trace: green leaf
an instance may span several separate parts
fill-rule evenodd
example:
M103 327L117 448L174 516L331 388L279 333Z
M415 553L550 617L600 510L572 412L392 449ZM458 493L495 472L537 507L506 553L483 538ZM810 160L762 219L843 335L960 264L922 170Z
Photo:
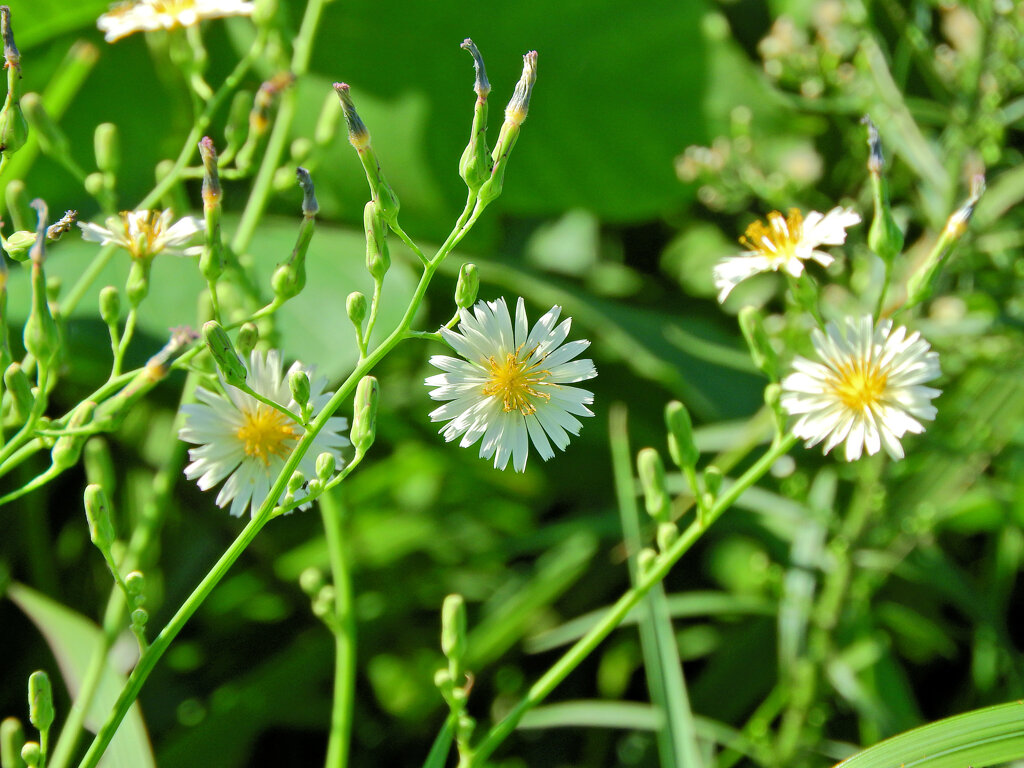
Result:
M76 697L92 658L103 642L101 629L83 616L21 584L13 583L8 588L7 594L40 630L53 653L72 698ZM156 765L140 709L137 702L130 710L110 743L100 765L104 768L148 768ZM108 663L84 720L86 728L95 733L102 726L113 707L126 679Z
M969 765L978 768L1015 761L1024 757L1024 702L1013 702L977 710L931 723L886 740L858 753L839 764L836 768L891 768L896 765L906 768L962 768Z

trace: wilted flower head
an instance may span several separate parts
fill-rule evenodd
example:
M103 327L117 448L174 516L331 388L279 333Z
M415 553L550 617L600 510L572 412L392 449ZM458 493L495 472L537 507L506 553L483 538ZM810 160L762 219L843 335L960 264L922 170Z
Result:
M185 422L179 433L179 439L199 446L188 451L191 461L184 474L205 491L227 478L216 499L217 506L223 507L231 503L230 514L240 517L249 507L254 515L269 494L270 489L298 441L304 436L305 430L296 420L230 385L219 375L223 394L198 387L196 394L199 403L182 406ZM257 393L298 413L301 407L292 398L289 381L293 373L304 370L309 377L313 419L330 399L330 392L324 392L326 378L315 379L312 371L295 362L283 376L280 353L272 349L264 355L254 350L248 360L246 383ZM307 478L316 477L316 457L325 452L334 455L338 468L344 464L339 450L350 443L341 433L348 426L346 418L332 417L318 434L297 468Z
M449 421L440 431L448 442L462 436L460 446L467 447L481 439L480 458L490 459L493 455L495 468L504 469L511 457L515 471L525 471L530 441L545 461L555 455L548 440L564 451L570 434L577 435L582 425L574 416L593 416L587 405L593 403L593 393L570 385L598 375L591 359L573 360L589 346L589 341L579 340L563 344L570 330L570 318L555 326L562 308L554 306L529 330L524 300L518 300L514 325L504 299L477 303L471 312L461 308L458 332L441 328L442 337L465 359L434 355L429 362L445 372L425 379L432 399L451 401L430 413L431 421Z
M116 5L98 19L97 26L104 33L106 42L112 42L139 31L150 31L195 25L202 19L232 16L251 15L254 7L252 3L245 0L139 0L135 2L127 2Z
M846 318L841 326L829 322L825 334L816 329L812 333L813 344L821 363L798 357L793 364L795 371L782 381L781 407L797 419L792 432L806 441L808 447L823 441L825 454L845 440L845 459L851 461L860 458L864 449L871 456L882 447L896 460L905 455L899 441L905 433L922 433L925 428L919 420L933 420L937 411L929 402L940 394L939 390L921 385L940 375L938 356L917 331L908 335L906 327L892 328L892 320L884 320L875 328L871 315L858 318Z
M826 268L835 260L831 255L818 249L820 245L839 245L845 242L847 228L861 222L860 216L850 209L837 207L825 214L813 210L804 217L798 209L791 209L787 218L775 210L768 215L768 224L757 220L749 226L740 241L749 250L745 253L723 259L713 269L714 282L719 291L718 300L722 303L737 284L757 273L782 270L796 278L803 273L805 260L812 259Z
M84 240L105 244L114 243L129 251L134 259L147 260L162 252L178 255L194 255L201 251L201 247L186 249L180 249L191 237L206 228L203 221L187 216L172 225L173 212L169 209L160 212L147 210L123 212L106 220L107 228L88 222L78 222Z

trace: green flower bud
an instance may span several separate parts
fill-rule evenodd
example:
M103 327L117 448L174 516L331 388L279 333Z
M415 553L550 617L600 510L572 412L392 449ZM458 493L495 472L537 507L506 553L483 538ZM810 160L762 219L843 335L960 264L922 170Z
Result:
M361 330L367 311L367 300L364 294L357 291L349 294L346 301L346 307L349 319L358 330Z
M695 467L699 459L699 452L694 441L692 422L688 411L680 401L672 401L666 406L665 415L666 424L668 431L668 445L670 456L675 464L681 468L690 468Z
M84 498L85 509L92 543L102 552L107 552L115 539L115 533L109 501L103 487L97 484L91 484L86 487Z
M373 200L364 205L364 230L366 238L366 269L376 282L382 281L390 267L390 258L387 240L388 229L378 206Z
M329 452L322 452L317 458L315 466L318 479L325 483L329 481L335 473L337 461L335 455Z
M299 583L300 587L305 594L312 598L327 584L324 575L320 569L313 567L308 567L301 572L299 579Z
M100 310L100 315L106 325L115 327L119 324L121 307L120 304L120 295L118 289L113 286L105 286L100 292L99 302Z
M134 605L138 606L145 603L145 598L146 580L144 574L137 570L133 570L126 575L124 580L127 591Z
M19 99L19 90L18 82L21 74L12 66L8 71L8 92L3 106L0 110L0 153L8 157L14 154L24 145L28 138L29 128L26 118L22 108L22 103L27 101L27 97ZM45 140L41 135L40 144L45 147Z
M137 308L148 294L152 259L147 257L140 259L132 259L125 287L125 292L131 308Z
M41 200L35 200L32 205L38 213L38 223L35 242L30 252L32 263L32 305L29 317L24 327L23 338L25 348L42 365L48 365L58 350L59 346L58 330L50 309L46 294L46 282L43 266L45 254L45 236L47 221L47 207Z
M467 622L465 605L463 597L458 594L450 594L445 599L442 607L441 626L441 648L443 653L448 659L457 664L463 659L466 649Z
M312 606L312 611L315 616L330 623L335 615L336 589L331 585L327 584L321 588L313 599Z
M28 684L29 698L29 718L34 727L42 733L48 731L54 720L55 715L53 701L52 687L48 676L45 671L37 670L30 675Z
M39 743L34 741L28 741L23 746L21 750L21 759L31 768L35 768L40 765L41 757L41 751Z
M240 327L237 334L236 343L236 348L240 356L244 359L248 358L250 354L255 347L259 337L258 329L255 323L247 322Z
M90 437L86 442L83 451L83 461L88 482L99 486L107 493L111 492L116 486L114 463L106 441L101 437Z
M305 408L309 401L310 393L310 382L308 374L302 370L294 370L289 377L289 385L291 392L293 398L300 408Z
M639 572L642 574L649 570L657 559L657 552L656 552L650 548L644 548L637 554L637 563Z
M678 538L679 532L677 526L671 522L662 522L657 526L656 539L659 551L663 552L669 549Z
M142 631L145 627L148 621L148 613L145 608L135 608L131 613L131 622L132 630L137 633Z
M474 60L475 77L474 90L477 96L470 140L461 158L459 167L460 175L471 190L477 190L491 174L492 161L486 139L488 105L487 100L490 88L481 54L471 39L467 38L460 46L471 54Z
M77 434L63 435L57 439L51 451L51 462L53 467L60 472L70 468L78 463L85 442L88 436ZM74 411L67 424L68 430L79 430L91 422L96 409L96 403L92 401L83 401Z
M721 469L713 465L709 465L705 470L703 474L705 488L708 494L712 497L717 497L721 489L723 476Z
M258 26L267 27L273 27L274 25L279 5L278 0L256 0L252 14L252 22Z
M436 671L433 678L435 687L439 689L446 698L450 696L451 692L454 687L454 683L450 671L446 668L441 668Z
M94 172L87 175L83 183L85 189L92 197L100 197L106 188L106 180L101 172Z
M305 477L301 471L296 470L288 480L287 489L287 494L291 496L301 490L306 481Z
M314 184L309 173L305 168L300 167L296 169L296 176L303 193L302 212L305 217L311 217L316 216L319 211L319 206L315 194Z
M288 260L277 267L272 278L272 286L276 297L283 301L294 297L303 289L306 281L305 262L306 255L315 227L315 217L318 207L311 178L306 170L299 168L296 174L303 191L303 219L296 244Z
M238 387L244 384L247 378L247 368L239 357L227 333L218 322L210 320L203 325L203 335L205 343L211 354L226 383Z
M866 125L869 150L868 168L871 178L874 203L874 214L867 238L869 247L885 262L890 265L903 248L904 236L892 214L889 197L887 181L884 175L884 158L877 129L869 117L865 115L861 122Z
M20 721L13 717L9 717L0 722L0 765L4 768L21 768L21 750L25 743L24 732Z
M658 452L652 448L645 448L640 450L637 456L637 465L639 478L644 495L647 513L657 522L669 522L671 510L671 500L666 489L664 465Z
M756 308L746 305L739 313L739 324L755 364L770 380L778 380L778 359L767 333L764 328L762 317Z
M375 440L376 422L376 415L379 398L379 385L377 379L372 376L364 376L358 383L354 400L353 424L350 433L350 439L358 455L364 455Z
M19 262L23 262L28 259L32 245L34 245L36 238L35 232L20 230L12 233L10 237L5 239L4 244L4 249L11 259Z
M289 153L291 161L298 164L306 161L312 153L314 146L313 141L305 137L300 137L292 141L289 149Z
M455 293L455 301L457 306L461 308L470 308L476 301L479 288L479 272L477 266L471 263L466 263L461 266Z
M94 148L97 168L102 172L112 176L116 174L119 168L121 158L120 154L119 133L116 125L112 123L101 123L96 128L94 134Z
M373 149L368 130L358 114L349 92L349 86L344 83L335 83L333 87L338 95L346 121L350 142L357 152L365 171L371 192L372 200L376 203L381 216L388 225L396 223L400 207L398 198L385 179L382 168Z
M33 224L34 214L30 206L25 183L19 179L12 179L6 183L5 196L7 209L11 224L15 230L30 230Z
M532 93L536 78L537 53L532 51L523 56L524 64L522 75L516 86L513 96L505 110L505 119L502 125L496 145L491 154L492 166L491 175L479 189L479 206L486 206L501 194L507 162L518 137L522 123L526 118Z
M10 394L15 418L19 423L27 420L32 410L35 400L28 377L24 372L21 364L13 361L4 372L4 387Z

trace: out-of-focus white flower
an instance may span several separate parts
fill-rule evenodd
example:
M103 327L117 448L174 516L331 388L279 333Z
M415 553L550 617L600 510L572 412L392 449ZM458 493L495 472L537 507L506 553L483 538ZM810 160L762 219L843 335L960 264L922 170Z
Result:
M872 456L882 447L895 459L903 458L904 452L899 440L907 433L919 434L925 429L920 420L933 420L937 411L930 401L940 394L939 390L921 385L940 375L938 356L917 331L908 335L906 327L892 328L892 320L884 320L875 327L871 315L858 318L846 318L841 327L829 322L824 333L814 330L811 339L821 363L796 357L793 372L782 381L781 405L789 414L798 417L792 432L806 441L808 448L824 440L824 454L845 440L845 459L851 461L860 458L864 450Z
M749 250L745 253L723 259L713 269L714 282L719 291L718 300L722 303L737 284L757 273L782 270L796 278L803 273L805 260L811 259L826 267L834 261L832 255L817 249L822 245L839 245L845 242L847 228L861 222L860 216L851 209L837 207L825 214L813 210L805 217L796 209L791 209L788 218L776 210L768 214L768 225L759 220L749 225L740 242Z
M179 433L179 439L199 446L188 450L191 462L185 469L185 475L205 491L227 478L216 499L217 506L223 507L230 503L231 515L240 516L250 507L253 515L258 510L295 446L305 433L305 429L287 415L228 384L221 378L222 394L198 388L196 394L199 403L184 405L185 422ZM327 378L314 379L311 370L296 362L283 377L280 353L271 349L265 356L254 350L250 356L246 383L257 393L298 413L301 408L292 398L288 381L293 371L304 370L310 377L310 402L313 407L313 418L330 399L330 392L323 392ZM341 434L348 426L347 419L333 416L318 434L297 467L308 479L316 476L316 458L323 452L334 454L338 467L344 465L340 449L349 445L348 439Z
M141 0L117 4L98 18L97 27L104 33L106 42L112 42L139 31L150 31L195 25L202 19L231 16L252 15L254 5L246 0Z
M569 434L577 435L582 425L575 416L594 416L586 406L593 403L593 393L570 385L598 375L591 359L574 359L589 346L589 341L579 340L563 344L570 330L571 318L555 326L562 308L554 306L529 330L524 300L519 297L514 325L504 299L477 303L471 312L461 308L458 332L440 329L444 338L464 360L446 356L432 356L430 363L445 372L425 379L426 386L435 387L430 395L433 399L450 401L430 413L431 421L448 421L440 431L448 442L461 436L460 446L467 447L481 439L480 458L494 458L494 467L504 470L511 457L515 471L525 471L530 441L545 461L554 456L551 442L563 451L569 443Z
M178 255L194 255L202 251L202 246L186 249L179 248L197 233L205 230L205 222L187 215L172 225L173 212L168 209L163 211L125 211L106 220L106 228L90 222L78 222L84 240L105 244L113 243L129 251L134 259L147 260L162 252Z

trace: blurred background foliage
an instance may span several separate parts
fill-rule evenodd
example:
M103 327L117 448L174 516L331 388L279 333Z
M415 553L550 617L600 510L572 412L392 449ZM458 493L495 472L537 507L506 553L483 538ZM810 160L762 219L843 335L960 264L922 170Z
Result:
M762 386L730 314L747 302L764 307L770 328L784 331L780 283L768 275L740 285L721 312L709 272L751 220L774 208L851 206L870 216L863 113L877 122L887 153L895 212L909 243L896 279L926 254L975 173L985 171L990 188L920 327L942 355L944 393L934 428L909 442L906 462L845 465L809 452L740 502L677 567L666 584L702 744L720 746L716 764L818 765L928 719L1024 696L1019 568L1024 552L1021 246L1024 7L1007 0L841 2L834 0L471 2L336 2L327 8L309 75L295 84L303 105L291 145L301 157L325 102L334 110L333 80L349 82L402 207L403 228L423 243L441 242L465 199L456 164L469 133L473 97L471 60L457 45L469 34L484 54L492 86L492 129L528 49L539 50L539 80L502 196L447 265L419 327L445 321L460 259L480 265L483 297L524 295L534 314L557 302L574 318L574 335L594 340L596 413L566 453L521 475L495 472L473 452L443 444L428 420L426 347L410 341L381 368L383 417L372 459L343 485L348 547L353 563L360 660L353 765L420 765L446 713L431 680L439 664L438 611L446 593L461 592L470 604L473 714L484 721L505 711L580 629L574 620L613 601L629 584L610 471L607 406L626 402L632 447L663 446L662 405L676 397L692 408L704 452L742 454L762 436L744 421L759 409ZM322 761L330 705L332 644L297 583L304 568L328 566L319 516L301 512L273 523L192 620L144 690L141 703L159 766L306 765ZM98 122L117 122L122 138L121 207L130 208L152 187L154 164L176 154L191 122L186 91L164 56L138 35L108 46L93 28L106 0L10 0L28 89L41 92L77 67L87 71L59 118L81 166L92 169L92 133ZM499 756L505 765L655 765L657 753L635 628L615 633L553 696L581 706L538 713ZM286 307L280 330L285 351L337 379L356 357L343 307L348 291L367 288L360 226L366 180L342 132L307 156L322 207L304 297ZM89 541L81 506L82 474L72 474L0 512L0 566L15 579L97 621L110 579ZM240 526L188 483L179 481L149 581L154 628L180 604ZM116 505L123 515L140 508L173 447L167 439L181 381L172 380L143 402L109 443L117 469ZM94 298L102 284L121 284L128 265L115 259L66 326L74 347L56 403L69 406L105 378L109 346ZM181 262L159 259L134 354L138 364L163 344L168 326L192 323L201 279ZM0 714L24 715L24 681L32 670L55 665L38 632L13 603L0 601ZM861 226L828 276L827 311L851 312L881 273ZM98 213L64 169L28 147L11 169L54 211L75 207L86 220ZM291 249L301 196L287 168L251 253L265 275ZM253 39L249 22L235 19L205 24L211 82L218 82ZM48 269L70 286L93 253L73 235L54 247ZM414 276L397 245L384 311L400 312ZM10 313L25 313L25 275L14 269ZM226 207L239 211L249 182L226 184ZM281 1L280 11L295 28L303 3ZM245 84L252 90L275 73L264 67ZM40 468L27 463L12 481L22 483Z

